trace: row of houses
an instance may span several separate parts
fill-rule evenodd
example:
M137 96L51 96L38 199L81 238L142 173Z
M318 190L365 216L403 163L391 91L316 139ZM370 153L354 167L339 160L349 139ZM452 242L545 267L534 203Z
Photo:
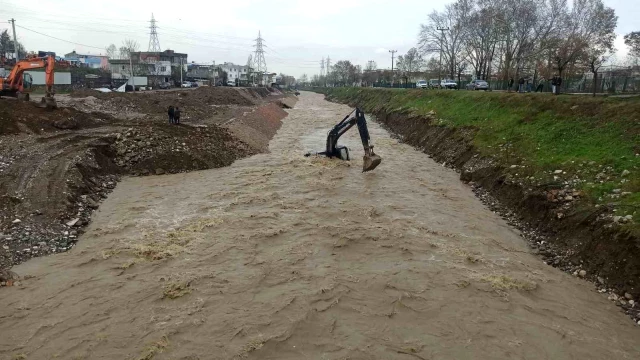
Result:
M103 55L80 54L74 51L65 55L64 60L75 66L106 70L110 72L113 80L118 82L135 77L146 76L149 85L156 86L162 83L178 82L180 80L198 81L213 84L221 84L226 81L238 85L248 86L255 85L270 85L276 82L276 73L265 73L259 74L252 72L248 66L235 64L230 62L205 64L188 62L188 54L176 52L172 50L167 50L160 52L133 52L129 59L112 59Z

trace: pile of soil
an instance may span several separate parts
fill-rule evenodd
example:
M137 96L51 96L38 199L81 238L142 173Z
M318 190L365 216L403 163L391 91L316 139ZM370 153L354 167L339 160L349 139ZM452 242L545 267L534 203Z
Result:
M183 125L175 126L147 126L135 128L130 128L125 132L118 134L115 144L117 155L115 159L116 164L125 169L128 174L139 175L174 173L228 166L236 159L256 153L256 149L252 148L241 141L233 137L226 131L214 125L206 127L194 127Z
M243 116L224 125L235 137L239 139L262 152L268 151L269 141L276 133L282 124L282 119L287 116L287 112L282 109L277 103L270 103L259 107L250 112L246 112Z
M109 121L109 116L96 113L90 114L70 108L64 108L57 111L38 107L35 103L18 101L14 99L2 99L2 106L0 106L0 135L4 135L26 133L41 134L39 133L56 131L60 129L81 129L94 127Z
M65 99L69 106L73 106L83 111L98 111L108 113L119 119L137 120L144 119L167 120L167 110L170 105L180 108L183 122L188 122L194 124L202 124L212 122L221 122L233 113L235 109L252 107L264 103L269 91L265 89L254 88L200 87L195 89L179 89L121 93L117 92L103 93L93 90L84 89L71 93L69 98Z

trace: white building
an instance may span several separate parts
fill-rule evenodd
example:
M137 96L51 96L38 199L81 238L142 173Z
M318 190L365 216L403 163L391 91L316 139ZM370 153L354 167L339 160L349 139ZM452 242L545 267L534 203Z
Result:
M227 81L237 83L236 78L239 81L247 81L247 66L243 65L237 65L229 62L225 62L219 66L220 70L227 72Z

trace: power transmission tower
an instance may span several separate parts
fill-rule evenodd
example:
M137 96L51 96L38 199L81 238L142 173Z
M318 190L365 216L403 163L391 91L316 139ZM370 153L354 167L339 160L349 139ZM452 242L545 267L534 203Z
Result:
M267 71L267 67L266 62L264 55L264 50L263 48L264 44L264 40L261 36L260 30L259 35L256 40L255 51L253 61L254 59L255 69L259 75L261 79L261 83L264 79L263 73Z
M438 81L439 81L438 85L442 84L441 83L441 75L442 57L442 53L443 49L442 48L442 44L444 36L444 31L448 31L449 30L448 26L447 28L442 28L438 27L437 30L441 31L440 46L440 56L438 74L439 72L439 77Z
M150 23L150 37L148 49L149 52L161 52L160 44L159 41L157 31L156 21L152 12L152 17Z
M324 56L320 62L321 66L320 76L323 76L324 74L325 65L325 61Z

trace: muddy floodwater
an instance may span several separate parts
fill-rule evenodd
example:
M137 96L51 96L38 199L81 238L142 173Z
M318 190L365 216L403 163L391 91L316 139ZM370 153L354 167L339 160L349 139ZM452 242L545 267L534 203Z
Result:
M327 131L352 109L324 101L320 94L303 93L270 145L270 152L235 162L231 167L183 174L125 179L102 205L73 251L27 262L12 269L23 278L19 285L0 290L0 358L38 359L560 359L640 359L640 329L590 284L546 265L530 251L518 233L480 203L458 174L394 139L376 123L370 122L371 138L384 162L372 172L361 174L363 151L355 128L340 141L352 148L352 163L301 156L308 150L322 150Z

